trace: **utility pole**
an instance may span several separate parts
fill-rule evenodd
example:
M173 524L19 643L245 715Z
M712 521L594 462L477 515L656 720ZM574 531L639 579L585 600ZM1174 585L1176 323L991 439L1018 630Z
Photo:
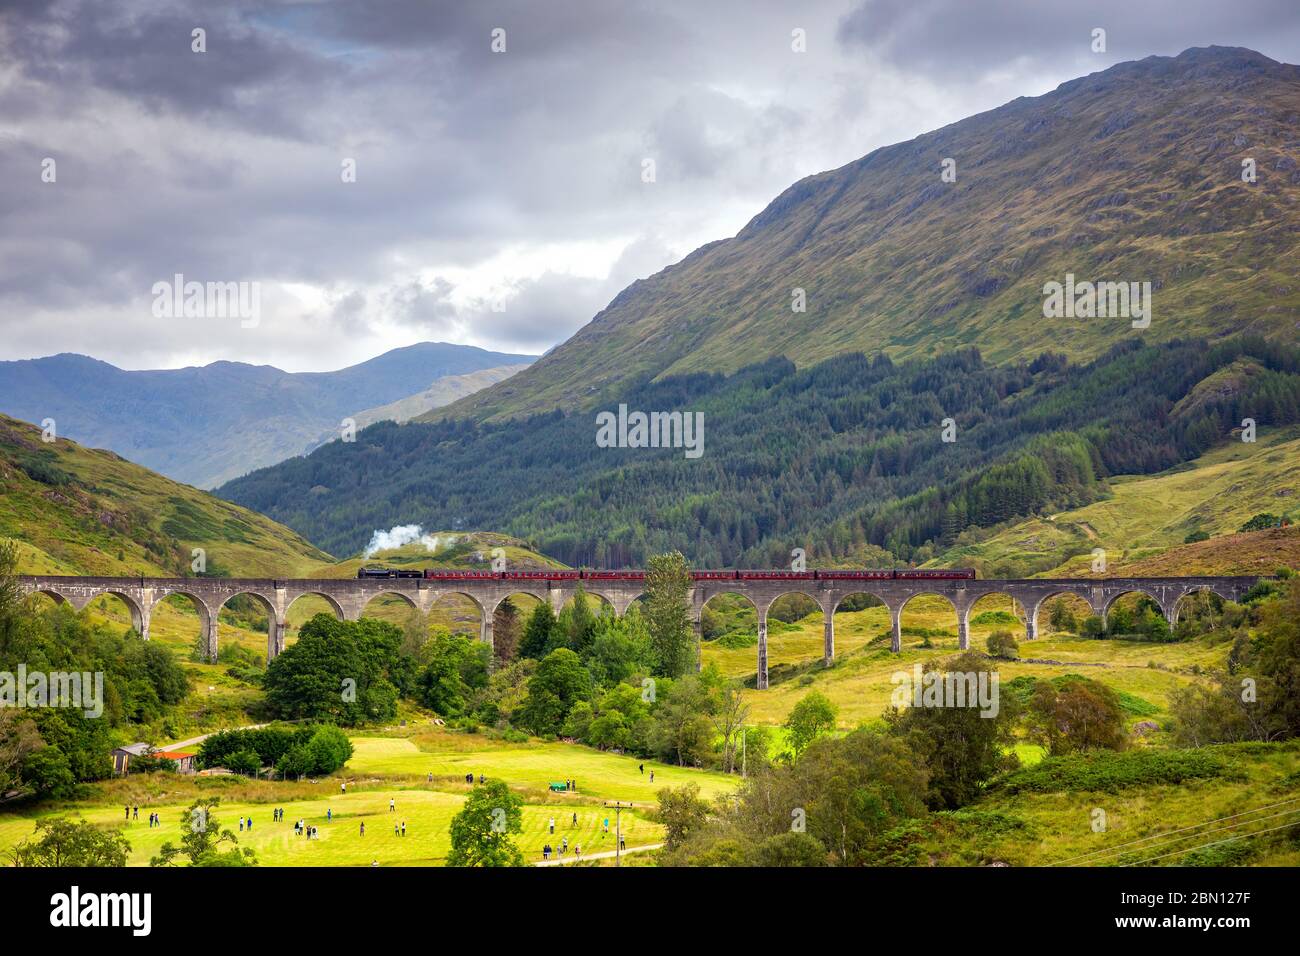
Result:
M619 801L611 803L607 801L603 804L606 808L613 807L616 812L616 867L621 867L621 849L622 845L621 828L621 809L631 809L633 805L630 803L624 804Z

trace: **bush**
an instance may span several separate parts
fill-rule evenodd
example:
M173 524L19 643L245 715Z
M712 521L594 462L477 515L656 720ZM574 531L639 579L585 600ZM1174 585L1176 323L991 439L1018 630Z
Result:
M990 655L997 658L1012 659L1018 657L1018 643L1009 631L994 631L987 639L987 648Z
M226 769L236 773L247 775L254 775L261 769L262 763L257 753L251 750L240 750L229 755L225 762Z
M1019 623L1018 618L1010 612L1002 610L981 612L973 617L969 623L973 626L988 626L1000 624L1014 625Z
M338 727L326 725L315 730L306 748L313 762L313 768L311 772L324 775L332 773L343 767L353 754L353 748L347 735Z
M1181 866L1196 867L1214 867L1243 866L1255 855L1255 848L1248 841L1221 843L1217 845L1201 847L1187 853L1178 862Z
M1260 513L1255 515L1244 524L1239 530L1239 532L1251 532L1281 526L1281 519L1277 516L1270 513Z
M1217 778L1227 773L1227 765L1216 756L1203 750L1180 750L1164 751L1147 749L1121 752L1101 751L1047 757L1035 765L1012 772L997 782L996 787L1013 794L1024 792L1115 792L1129 787L1178 784L1188 780Z

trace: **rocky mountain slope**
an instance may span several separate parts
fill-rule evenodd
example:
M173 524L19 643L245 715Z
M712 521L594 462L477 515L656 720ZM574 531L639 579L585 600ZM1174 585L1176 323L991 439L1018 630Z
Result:
M929 356L972 344L995 363L1031 357L1049 347L1086 359L1135 334L1128 317L1044 319L1044 285L1072 274L1080 281L1150 282L1154 303L1147 341L1192 336L1216 337L1244 331L1295 338L1300 319L1300 68L1239 48L1209 47L1124 63L887 148L790 186L733 238L707 244L668 269L628 287L578 333L517 377L449 406L439 417L514 417L555 407L594 408L630 381L698 370L730 371L779 353L804 366L848 350L883 350L895 358ZM944 159L955 160L955 182L940 181ZM1256 182L1242 181L1244 160L1254 160ZM806 296L806 312L791 311L799 289Z

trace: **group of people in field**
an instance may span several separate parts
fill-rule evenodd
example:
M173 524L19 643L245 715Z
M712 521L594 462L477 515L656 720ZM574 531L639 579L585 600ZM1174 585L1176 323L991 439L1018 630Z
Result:
M563 836L557 847L547 840L542 850L543 860L548 860L553 856L562 858L568 855L570 848L569 837ZM319 828L300 818L293 823L294 835L305 836L308 840L319 839ZM239 816L238 827L240 832L252 831L254 819L250 816ZM123 811L127 822L138 819L139 806L126 805ZM394 821L394 836L405 837L407 833L406 820ZM151 828L162 826L160 813L150 811L147 822ZM273 822L284 822L286 809L277 807L272 810ZM577 789L577 779L565 779L565 790L574 793ZM582 845L574 843L572 847L574 858L581 859ZM604 817L601 838L609 834L609 817ZM556 819L552 816L548 823L549 835L555 835ZM389 813L396 814L396 797L389 797ZM570 824L572 829L579 826L578 813L573 811ZM466 783L472 786L475 782L475 774L471 772L465 775ZM358 834L364 838L366 830L365 820L360 820ZM327 807L326 814L327 823L333 821L332 807ZM340 785L341 794L346 795L348 782L344 781ZM626 849L625 839L619 835L619 849ZM480 785L486 782L486 776L480 772L477 779ZM428 781L432 783L433 775L431 771L428 775ZM639 769L643 775L646 769L642 764ZM650 770L650 780L654 780L654 771Z
M138 821L138 806L128 805L124 807L124 817L127 822ZM151 828L162 827L160 813L156 812L150 812L148 816L148 826Z
M556 851L548 841L543 848L543 860L549 860L551 856ZM561 841L558 856L559 859L566 855L568 848L568 838L564 837ZM574 843L574 849L575 859L581 859L581 845Z
M569 847L569 837L563 836L557 848L548 840L544 845L542 850L543 860L548 861L554 854L557 858L562 858L567 855ZM602 821L602 827L601 840L609 834L610 821L607 815ZM556 828L556 821L554 815L548 819L548 833L554 836ZM571 828L577 828L579 824L578 813L573 811L570 824ZM581 860L581 845L575 843L573 848L575 859ZM620 850L626 850L626 841L620 832L618 840Z

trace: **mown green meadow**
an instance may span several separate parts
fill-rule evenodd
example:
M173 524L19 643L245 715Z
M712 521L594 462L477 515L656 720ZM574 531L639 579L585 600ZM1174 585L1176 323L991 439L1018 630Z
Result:
M88 798L56 807L43 806L0 814L0 857L32 833L37 818L64 814L121 829L132 845L131 865L146 865L165 841L178 842L190 803L200 795L222 796L215 814L223 829L234 829L241 845L253 848L263 866L441 865L449 849L449 826L470 788L463 776L470 772L506 781L524 797L523 831L515 840L529 861L539 860L546 841L556 847L564 836L590 854L614 849L615 816L603 806L606 800L637 804L622 814L623 833L628 848L661 842L662 827L647 816L659 788L695 782L707 796L728 792L739 779L688 768L670 767L640 760L564 743L505 744L480 734L463 734L429 726L410 736L360 736L353 738L355 754L341 773L312 782L253 781L234 777L196 778L166 774L132 777L92 786ZM292 834L297 818L319 827L318 841ZM567 779L576 780L577 792L551 793L546 784ZM139 821L123 820L125 805L139 806ZM253 830L239 834L237 822L240 816L253 818ZM162 827L149 828L146 817L153 811L162 813ZM274 807L285 808L285 822L272 823ZM394 835L393 825L407 822L406 837ZM557 822L554 836L548 831L551 818Z

